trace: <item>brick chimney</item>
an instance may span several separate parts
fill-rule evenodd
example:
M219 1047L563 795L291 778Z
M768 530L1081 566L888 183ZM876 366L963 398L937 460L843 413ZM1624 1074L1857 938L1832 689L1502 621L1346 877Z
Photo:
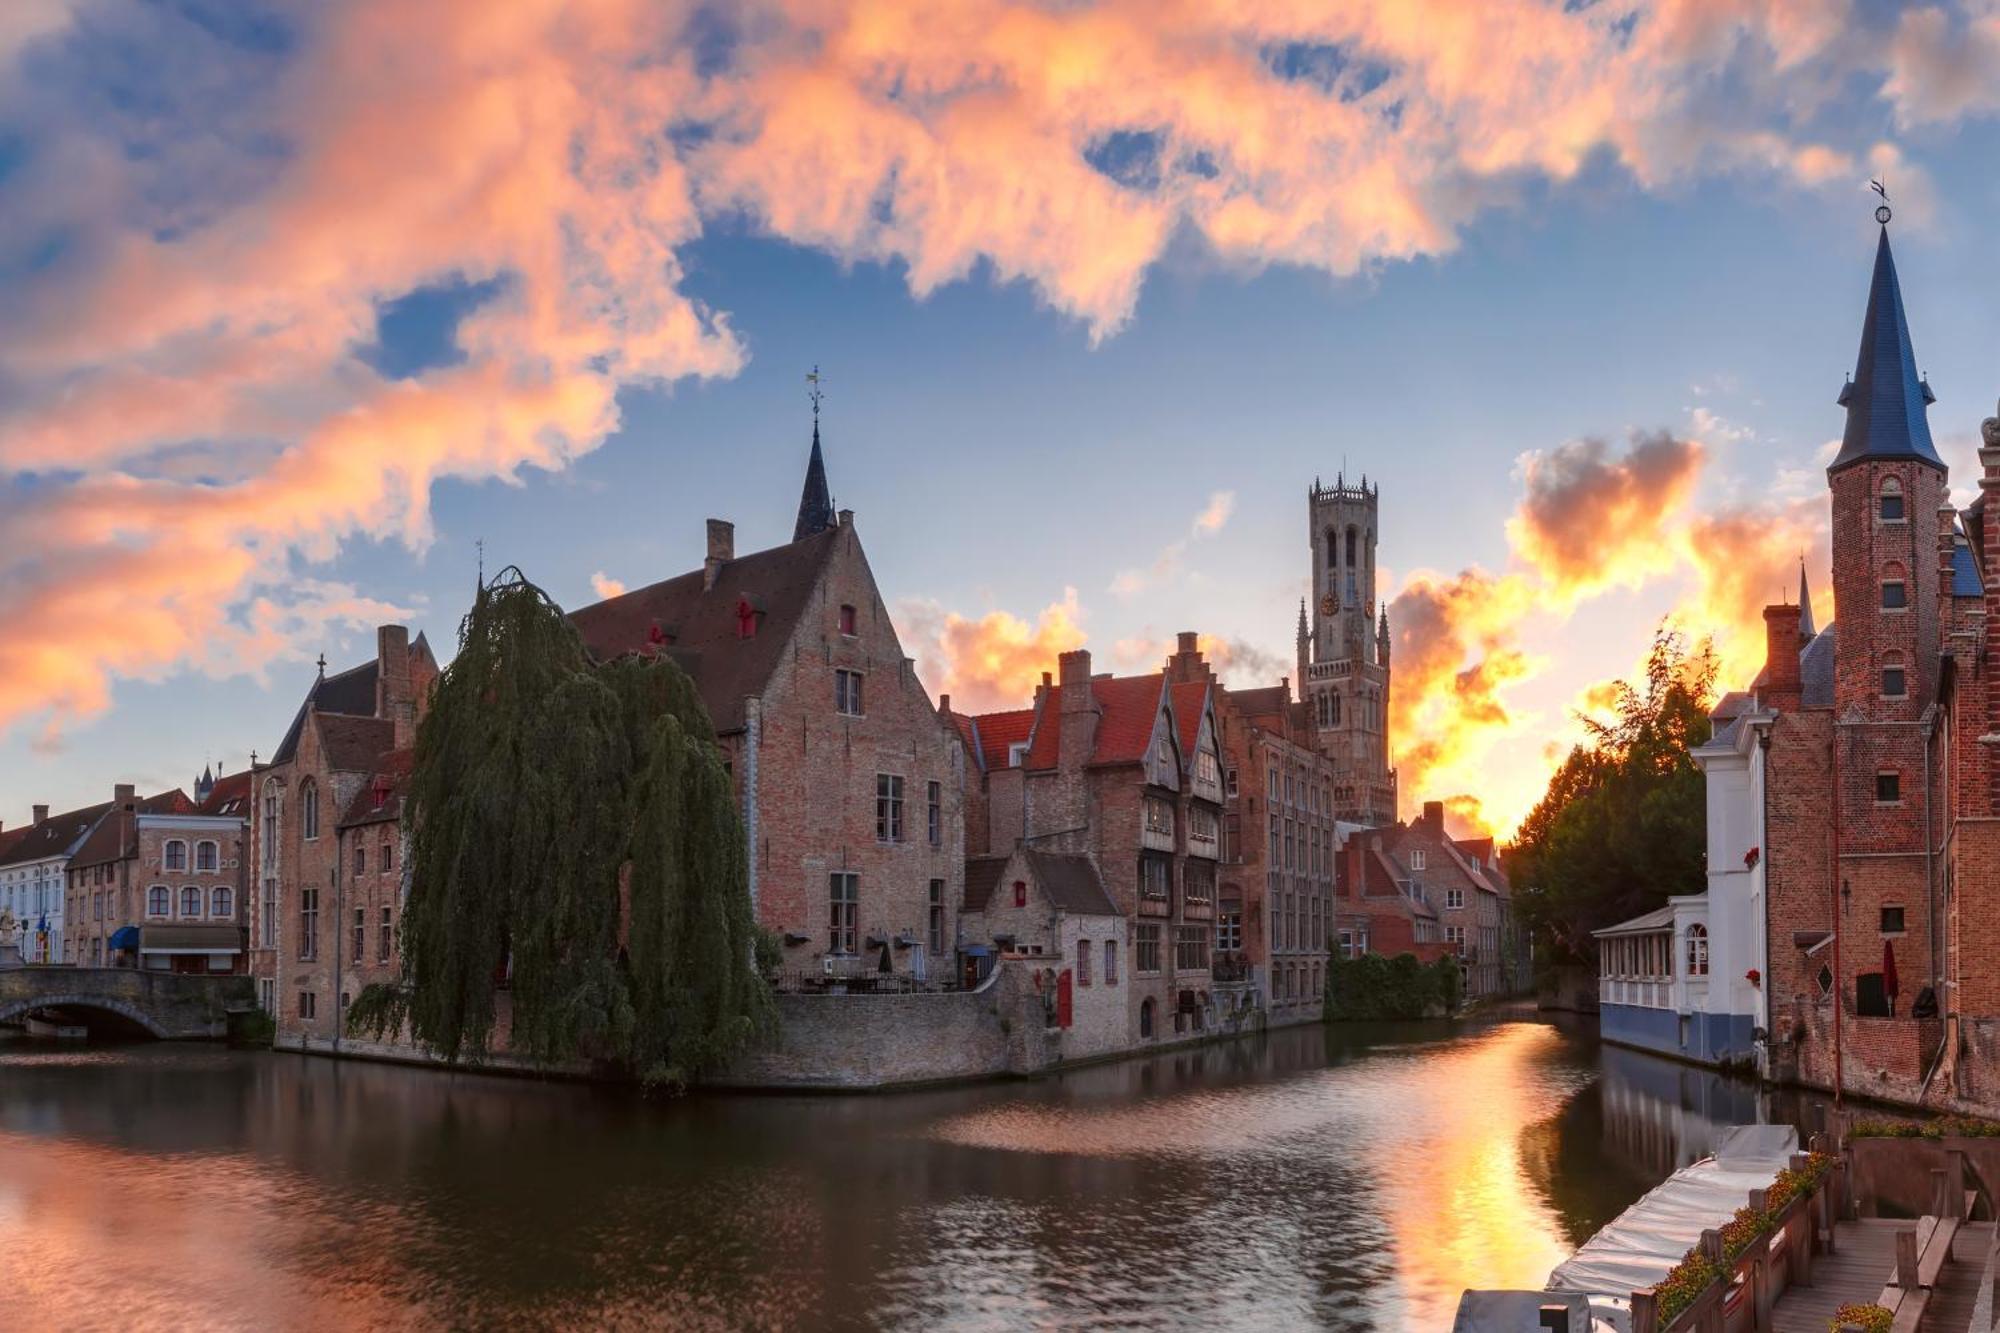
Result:
M703 567L703 591L711 590L715 584L722 566L734 559L734 528L732 522L711 518L706 521L707 549Z
M1060 712L1060 767L1067 771L1078 771L1089 762L1094 753L1099 708L1095 700L1091 668L1091 655L1088 650L1079 649L1059 655Z
M1766 624L1767 656L1761 696L1765 704L1780 711L1796 711L1801 701L1802 684L1799 642L1800 638L1801 608L1795 605L1767 605L1763 613Z
M1441 837L1444 832L1444 807L1442 801L1427 801L1423 803L1421 822L1433 829Z
M35 804L32 808L33 823L40 824L48 820L50 807L46 804Z
M378 647L376 717L389 719L393 724L393 748L406 748L414 743L415 721L415 697L411 677L408 627L398 625L378 626Z
M135 785L128 783L122 783L114 785L114 803L120 810L129 811L135 809L136 799Z

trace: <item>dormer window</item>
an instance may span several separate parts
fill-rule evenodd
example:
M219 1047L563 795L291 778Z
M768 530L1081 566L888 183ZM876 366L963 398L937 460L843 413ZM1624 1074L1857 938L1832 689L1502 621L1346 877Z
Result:
M1894 477L1888 477L1883 480L1879 494L1879 514L1882 522L1903 522L1905 518L1905 501L1900 481Z
M839 608L838 617L839 633L845 637L855 637L857 633L857 614L855 606L842 604Z

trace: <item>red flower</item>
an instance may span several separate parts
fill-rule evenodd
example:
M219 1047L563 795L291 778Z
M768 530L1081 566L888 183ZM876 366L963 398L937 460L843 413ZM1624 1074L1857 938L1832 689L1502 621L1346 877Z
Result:
M1760 848L1754 847L1746 852L1743 859L1746 868L1754 868L1760 859Z
M1745 978L1753 987L1759 985L1761 980L1761 975L1759 970L1755 968L1751 968L1745 973Z

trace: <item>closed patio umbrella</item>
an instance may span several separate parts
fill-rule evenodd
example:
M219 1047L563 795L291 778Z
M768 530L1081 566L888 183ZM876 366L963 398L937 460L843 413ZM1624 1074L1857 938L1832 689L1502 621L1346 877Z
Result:
M1893 947L1893 940L1885 939L1882 973L1884 994L1888 1002L1890 1011L1893 1016L1897 996L1899 992L1899 981Z

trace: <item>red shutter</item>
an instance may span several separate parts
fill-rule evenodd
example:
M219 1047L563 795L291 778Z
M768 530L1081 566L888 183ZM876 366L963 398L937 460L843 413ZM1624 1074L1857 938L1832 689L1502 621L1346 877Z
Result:
M1059 974L1057 998L1057 1021L1059 1027L1066 1029L1072 1027L1073 1013L1073 977L1070 969L1065 969Z

